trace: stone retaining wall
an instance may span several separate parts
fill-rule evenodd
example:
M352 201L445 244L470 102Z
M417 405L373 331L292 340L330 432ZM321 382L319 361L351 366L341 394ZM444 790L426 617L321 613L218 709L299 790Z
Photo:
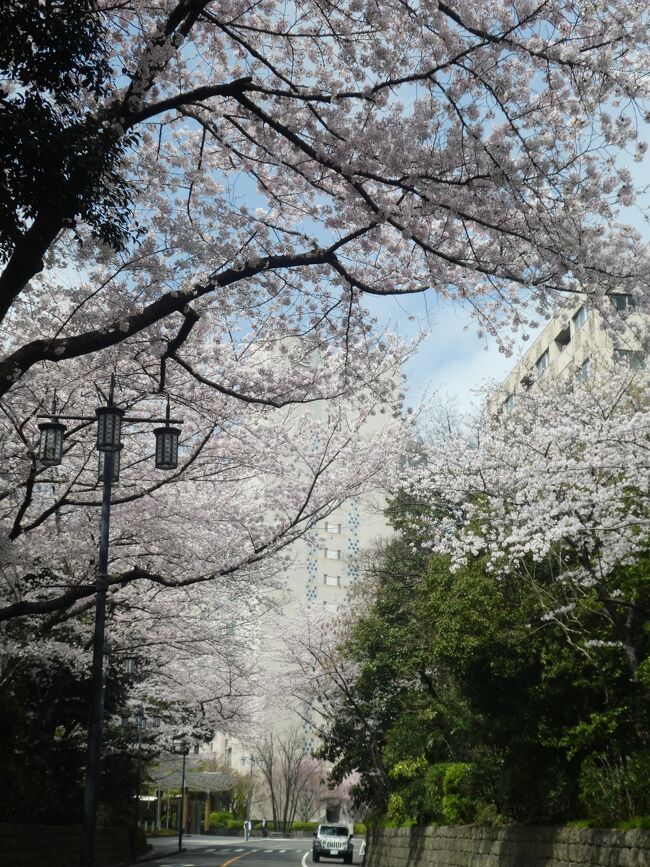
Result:
M14 825L0 823L0 867L75 867L79 864L81 831L79 826ZM110 865L123 864L131 861L128 829L97 827L95 838L94 867L106 867Z
M364 867L650 867L650 831L640 830L627 831L516 826L501 828L469 826L440 827L400 829L375 829L369 833Z

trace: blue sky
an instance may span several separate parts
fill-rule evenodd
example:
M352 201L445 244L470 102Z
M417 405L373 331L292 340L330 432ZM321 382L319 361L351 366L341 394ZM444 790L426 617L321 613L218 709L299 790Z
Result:
M476 336L477 326L466 311L447 302L439 302L435 295L429 294L398 297L371 298L366 304L383 326L395 331L405 338L415 337L422 332L428 333L417 353L404 367L408 392L408 404L415 405L428 398L454 398L461 409L468 409L478 400L472 392L485 378L503 379L515 362L515 358L506 356L499 351L495 342L486 338L480 339ZM415 316L414 322L408 319Z
M467 410L480 405L480 398L474 393L485 379L503 380L546 323L541 324L538 332L532 333L528 342L519 341L519 352L509 357L500 352L493 338L480 338L476 337L477 325L467 312L446 302L441 302L431 293L419 295L367 299L366 305L386 328L390 328L405 337L412 337L418 334L420 329L429 333L416 354L404 367L408 392L408 404L415 406L423 400L453 398L460 410ZM621 212L620 219L634 226L646 241L650 243L650 193L648 181L650 174L650 147L647 155L641 164L625 157L620 162L629 167L641 192L638 204ZM650 125L644 125L641 137L650 142ZM408 316L414 316L416 321L410 321Z

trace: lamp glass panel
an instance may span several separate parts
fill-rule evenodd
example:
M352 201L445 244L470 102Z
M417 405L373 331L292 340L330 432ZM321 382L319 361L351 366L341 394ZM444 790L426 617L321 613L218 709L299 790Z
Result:
M46 466L52 466L59 465L62 460L63 442L65 430L65 426L56 422L47 422L39 425L40 432L39 455L39 461Z
M153 430L156 437L156 453L155 462L156 468L166 470L176 469L178 461L178 445L180 430L170 427L163 427Z
M117 409L113 407L105 407L96 410L97 420L97 448L101 451L117 451L121 446L121 426L123 410Z
M112 473L111 482L115 483L119 481L120 469L120 451L113 452ZM106 452L100 450L98 458L98 481L104 481L104 471L106 460Z

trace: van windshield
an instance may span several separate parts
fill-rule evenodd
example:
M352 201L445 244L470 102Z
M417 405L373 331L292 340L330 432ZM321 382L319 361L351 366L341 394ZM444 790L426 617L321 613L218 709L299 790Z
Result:
M320 831L320 836L348 836L349 832L347 827L341 826L321 826Z

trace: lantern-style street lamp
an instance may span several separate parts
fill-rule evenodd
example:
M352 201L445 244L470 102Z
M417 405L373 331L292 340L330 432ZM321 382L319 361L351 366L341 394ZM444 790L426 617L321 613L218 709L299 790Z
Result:
M168 401L166 422L165 426L154 429L154 433L156 438L156 445L155 462L156 468L164 470L172 470L177 467L178 449L180 430L170 426L170 421L169 417L170 411L169 403Z
M121 435L122 421L125 411L112 405L112 392L107 407L96 408L97 428L97 440L96 444L97 448L100 452L118 452L122 446L120 441Z
M38 417L49 420L40 424L39 461L46 466L57 466L62 462L65 427L60 420L71 420L97 423L97 448L100 452L99 477L103 484L96 586L90 718L88 741L86 778L84 797L83 824L80 865L84 867L92 867L95 827L96 785L98 775L101 745L101 732L103 720L104 640L108 583L108 557L111 499L111 486L119 477L119 462L121 447L121 431L124 423L145 424L164 424L165 428L156 428L156 466L161 469L172 470L177 468L179 428L170 427L183 421L170 419L169 398L165 418L126 417L124 410L114 405L114 376L112 376L107 406L98 408L95 416L67 415L57 414L55 405L52 412ZM158 459L160 438L159 431L165 432L160 449L161 460Z
M39 424L40 433L39 454L39 462L45 466L55 466L61 464L62 460L64 434L66 429L64 425L53 419L52 421Z
M112 464L113 462L112 476L111 481L113 484L119 482L120 468L120 464L121 446L119 450L112 452L113 457ZM100 451L98 455L98 481L103 482L106 463L106 452Z
M129 655L124 658L124 671L126 674L131 675L135 673L136 665L136 660L134 656Z

